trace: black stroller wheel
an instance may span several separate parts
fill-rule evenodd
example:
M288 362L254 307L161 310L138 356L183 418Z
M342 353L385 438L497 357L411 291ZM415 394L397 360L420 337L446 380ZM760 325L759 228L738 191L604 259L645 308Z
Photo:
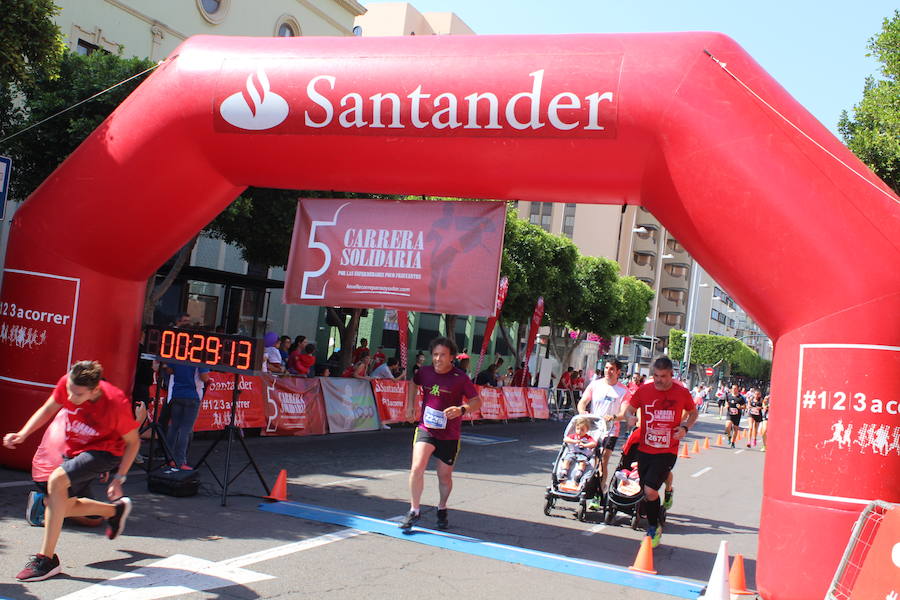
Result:
M608 525L612 524L614 518L616 513L616 508L608 507L605 513L604 518L604 523Z
M546 500L543 511L546 516L550 516L550 510L554 507L555 503L555 497L549 496Z
M582 500L580 503L576 513L576 517L578 521L583 522L586 520L586 512L587 510L586 501Z
M631 528L634 530L638 530L640 521L640 516L637 510L632 517L631 522Z

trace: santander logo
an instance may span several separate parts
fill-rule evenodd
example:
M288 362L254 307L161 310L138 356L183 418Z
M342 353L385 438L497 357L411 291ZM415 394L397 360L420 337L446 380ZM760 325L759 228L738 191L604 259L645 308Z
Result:
M269 81L263 69L258 69L255 74L256 82L253 74L248 76L245 90L231 95L224 100L220 107L220 113L223 119L230 124L241 129L258 131L272 128L280 124L287 118L289 111L289 105L283 97L271 91Z

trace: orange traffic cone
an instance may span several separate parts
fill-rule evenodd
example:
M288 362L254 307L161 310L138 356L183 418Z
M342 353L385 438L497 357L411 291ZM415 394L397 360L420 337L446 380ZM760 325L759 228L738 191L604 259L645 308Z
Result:
M709 438L707 437L704 438L703 449L706 450L710 448Z
M285 469L281 469L270 494L264 498L276 501L287 501L287 496L286 479L287 475Z
M716 444L714 444L718 447L721 447L723 444L723 438L721 434L719 434L717 435Z
M649 536L645 536L643 539L634 563L629 569L640 572L651 574L657 574L657 571L653 569L652 544L652 540Z
M755 592L751 591L746 588L746 584L743 557L741 554L736 554L729 574L729 584L731 594L738 595L755 595Z
M691 451L692 451L693 454L699 454L700 450L699 441L695 440Z
M687 443L683 443L682 445L681 443L681 451L679 455L677 456L680 458L691 458L690 453L689 455L688 447Z

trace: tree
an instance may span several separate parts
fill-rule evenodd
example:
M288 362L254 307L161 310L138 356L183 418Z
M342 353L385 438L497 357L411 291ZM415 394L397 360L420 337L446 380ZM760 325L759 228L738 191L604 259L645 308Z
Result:
M702 334L691 334L691 363L699 375L699 366L714 366L724 362L731 366L732 372L758 379L766 379L771 371L771 361L762 359L756 352L741 341L731 337ZM669 345L669 354L671 359L675 361L684 361L685 331L674 329L670 332Z
M900 193L900 10L895 10L892 17L884 19L881 33L870 39L868 44L869 56L873 56L883 65L879 68L884 79L866 78L862 100L852 108L852 119L845 110L839 121L838 128L847 146L899 195Z
M65 44L59 28L52 19L61 9L51 0L6 0L0 10L0 82L18 87L32 81L37 77L55 77L58 65L65 53Z

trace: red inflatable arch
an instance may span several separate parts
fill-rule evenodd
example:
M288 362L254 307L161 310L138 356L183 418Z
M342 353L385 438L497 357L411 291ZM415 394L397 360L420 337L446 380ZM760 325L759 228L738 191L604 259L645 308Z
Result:
M776 341L771 432L766 468L757 582L766 599L822 598L862 503L874 498L900 502L900 454L881 442L900 422L897 412L900 341L900 205L896 196L728 37L711 33L637 35L363 38L191 38L125 101L16 213L8 248L2 300L35 325L0 344L0 395L6 432L21 425L73 358L101 359L114 383L129 389L146 279L172 254L248 186L344 190L562 202L638 204L650 210ZM829 437L838 416L852 450L815 441ZM31 454L0 454L7 465L25 467Z

